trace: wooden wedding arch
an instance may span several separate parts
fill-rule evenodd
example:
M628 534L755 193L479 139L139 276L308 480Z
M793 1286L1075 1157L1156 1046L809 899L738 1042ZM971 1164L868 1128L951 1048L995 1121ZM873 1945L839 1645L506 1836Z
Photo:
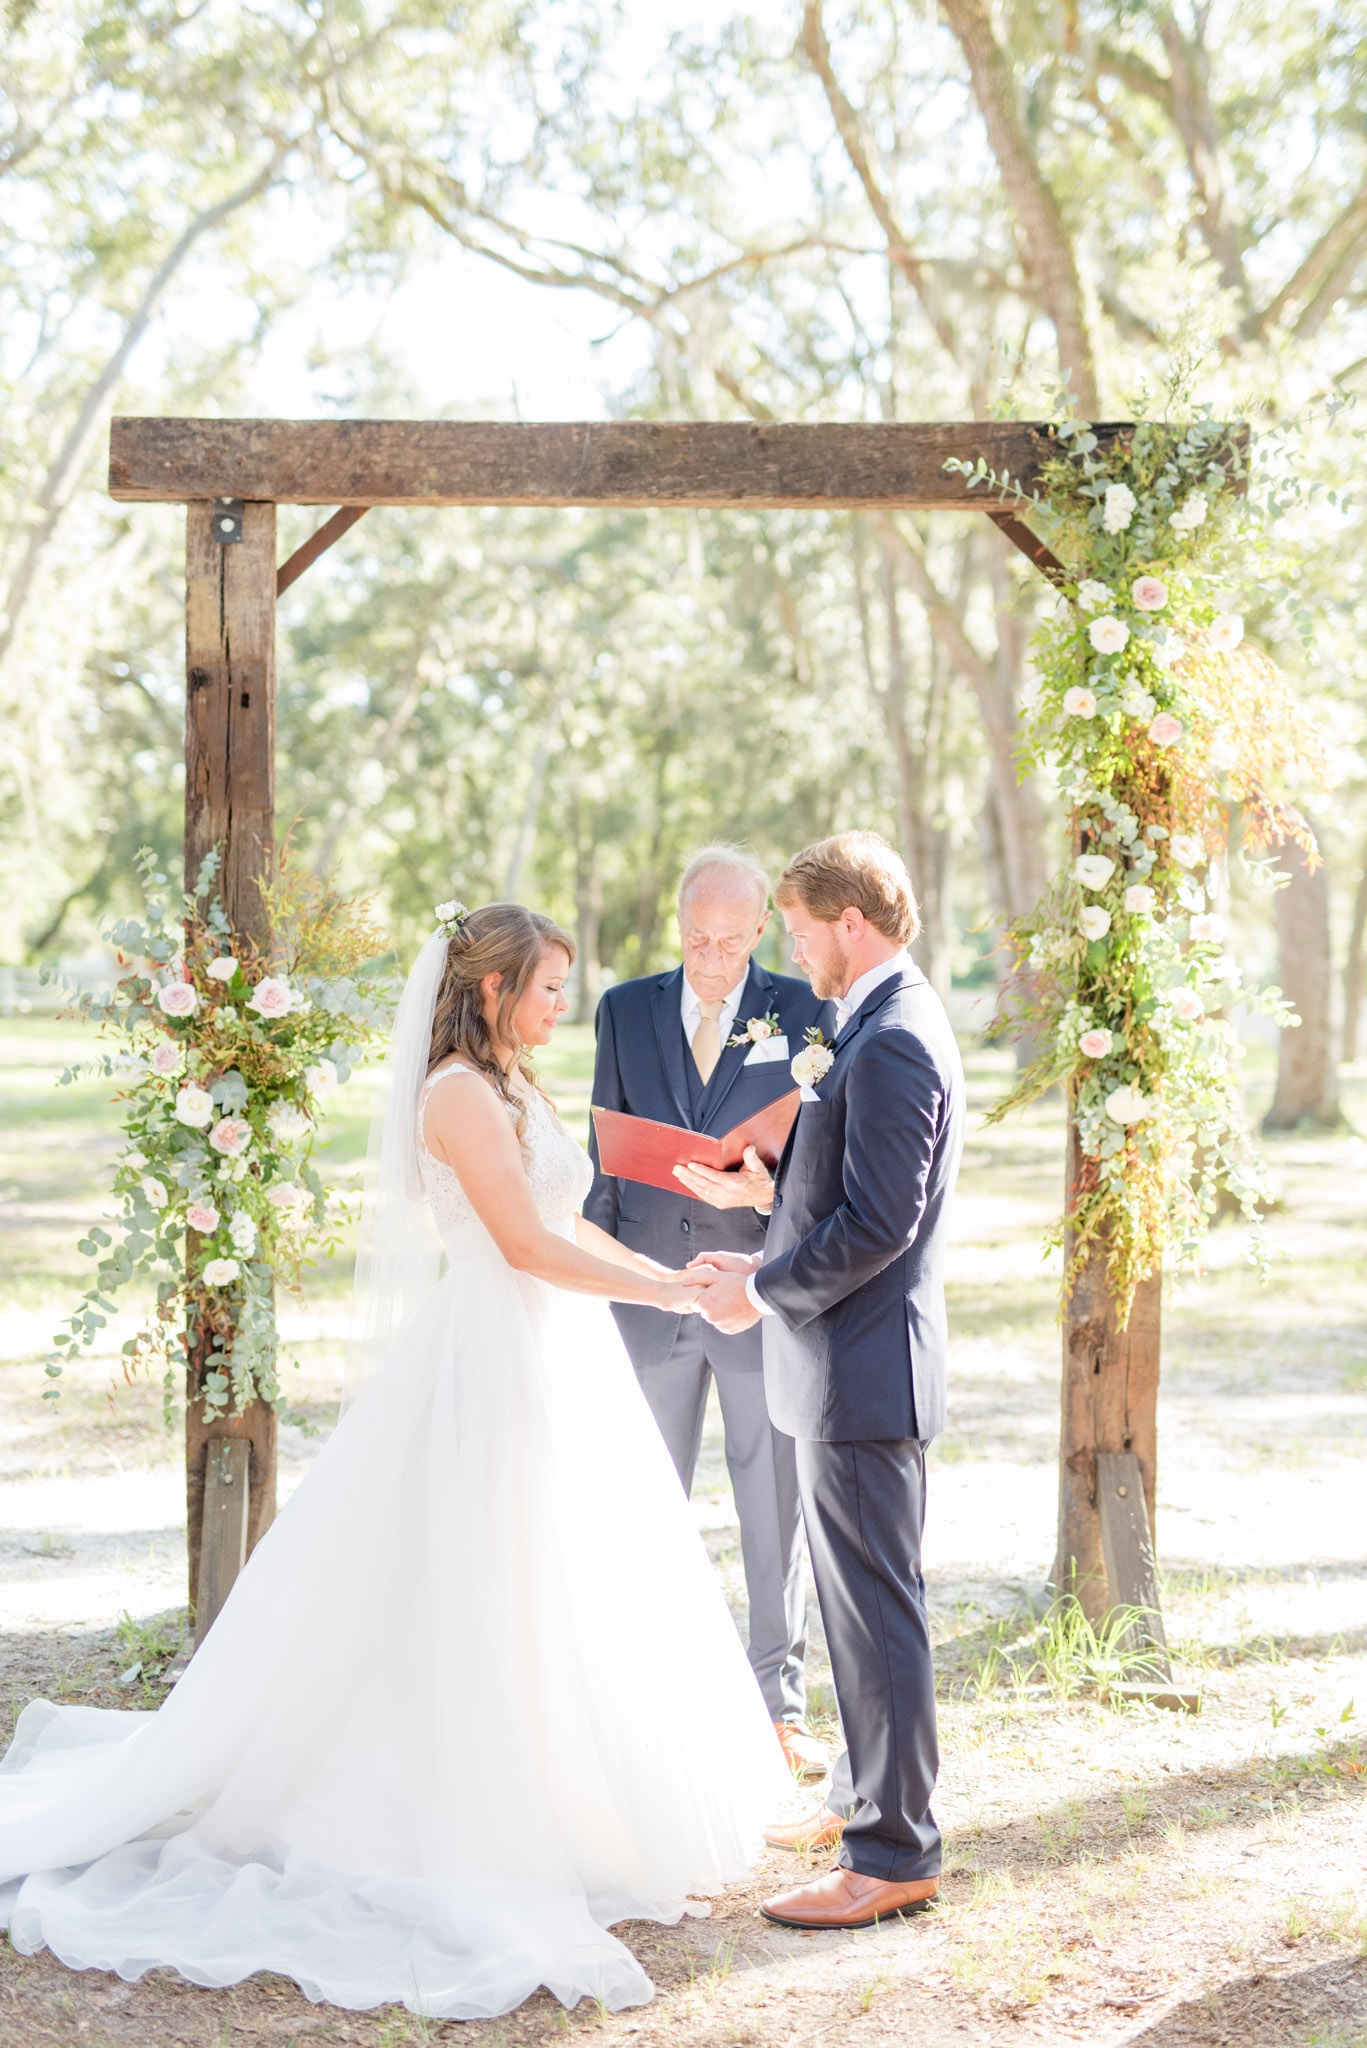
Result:
M189 887L207 851L222 843L224 909L239 931L264 939L264 910L257 888L275 842L276 598L372 506L608 507L646 509L973 510L987 514L1042 573L1057 581L1062 565L1015 514L944 470L947 458L985 462L1031 491L1044 460L1060 448L1047 424L1020 422L933 424L625 423L546 424L117 417L111 425L109 489L116 501L186 504L186 726L185 871ZM1059 1561L1095 1612L1114 1602L1150 1609L1162 1651L1152 1547L1160 1329L1158 1276L1141 1287L1127 1330L1120 1331L1103 1264L1093 1261L1074 1290L1064 1325L1062 1391L1066 1456L1060 1462ZM242 1564L275 1513L276 1414L258 1400L241 1417L206 1420L197 1395L201 1355L192 1331L187 1381L186 1466L190 1599L201 1640ZM277 504L339 507L283 565L276 561ZM1094 428L1103 443L1128 430L1119 422Z

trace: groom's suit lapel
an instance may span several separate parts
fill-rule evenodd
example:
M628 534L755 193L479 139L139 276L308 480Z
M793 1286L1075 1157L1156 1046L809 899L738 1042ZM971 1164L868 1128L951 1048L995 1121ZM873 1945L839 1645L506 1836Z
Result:
M879 984L871 991L837 1034L831 1046L837 1060L842 1056L857 1037L866 1022L875 1015L893 995L902 989L919 985L926 978L914 965ZM775 1172L776 1182L781 1182L788 1166L792 1150L801 1126L801 1109L794 1123Z
M685 1066L686 1046L681 1019L681 996L683 971L681 967L660 979L652 997L652 1015L662 1066L681 1124L688 1129L694 1127L689 1088Z
M711 1129L725 1099L737 1079L752 1048L749 1040L739 1044L723 1046L720 1057L705 1094L700 1119L700 1129ZM765 1014L769 1006L768 994L773 985L770 976L752 960L730 1036L741 1034L750 1017Z

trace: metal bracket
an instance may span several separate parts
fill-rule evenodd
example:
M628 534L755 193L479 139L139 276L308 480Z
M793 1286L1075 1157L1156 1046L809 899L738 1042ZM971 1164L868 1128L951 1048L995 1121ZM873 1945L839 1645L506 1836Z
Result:
M213 511L213 536L220 544L239 543L243 540L244 505L242 499L221 497L214 500Z

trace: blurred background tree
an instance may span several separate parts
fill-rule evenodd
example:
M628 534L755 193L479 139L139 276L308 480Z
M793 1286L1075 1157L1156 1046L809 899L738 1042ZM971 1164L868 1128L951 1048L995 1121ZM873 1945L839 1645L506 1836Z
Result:
M1248 618L1312 701L1338 747L1343 783L1315 818L1327 867L1272 894L1236 872L1232 908L1251 962L1281 978L1308 1021L1284 1046L1273 1120L1335 1119L1337 1060L1356 1055L1367 906L1360 736L1366 691L1361 512L1327 500L1360 465L1356 438L1324 405L1367 380L1367 163L1362 40L1352 22L1297 3L1273 17L1231 7L900 5L891 0L707 0L677 32L644 2L272 0L256 4L11 6L4 57L0 523L4 959L78 950L130 886L132 848L178 837L181 696L176 520L102 497L103 428L111 411L516 415L525 400L499 350L536 380L534 415L924 419L1047 414L1063 387L1083 410L1123 418L1186 364L1198 399L1267 426L1303 417L1295 461L1320 497L1287 499L1278 535L1294 600ZM712 835L747 839L768 860L839 824L876 823L904 848L924 899L923 963L939 988L990 992L997 932L1037 897L1057 851L1052 790L1018 777L1013 744L1043 587L986 521L964 518L374 512L281 603L281 803L312 858L353 886L376 886L399 941L410 946L434 898L522 893L576 924L585 1015L603 975L643 972L669 957L672 886L686 849ZM1294 628L1297 602L1318 621L1313 655ZM285 550L314 522L300 511L282 521Z

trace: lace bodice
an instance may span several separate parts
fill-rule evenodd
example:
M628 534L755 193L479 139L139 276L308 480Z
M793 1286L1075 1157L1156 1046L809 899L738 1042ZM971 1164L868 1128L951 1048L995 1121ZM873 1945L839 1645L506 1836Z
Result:
M549 1226L566 1223L586 1198L593 1180L593 1167L587 1153L565 1130L547 1099L535 1090L527 1097L527 1121L523 1155L531 1191L541 1220ZM489 1086L488 1082L472 1068L453 1064L430 1076L422 1089L418 1113L418 1156L423 1186L442 1237L475 1221L475 1212L454 1169L434 1157L426 1146L424 1129L427 1106L433 1088L458 1077L462 1086ZM515 1116L513 1105L507 1104L508 1115Z

